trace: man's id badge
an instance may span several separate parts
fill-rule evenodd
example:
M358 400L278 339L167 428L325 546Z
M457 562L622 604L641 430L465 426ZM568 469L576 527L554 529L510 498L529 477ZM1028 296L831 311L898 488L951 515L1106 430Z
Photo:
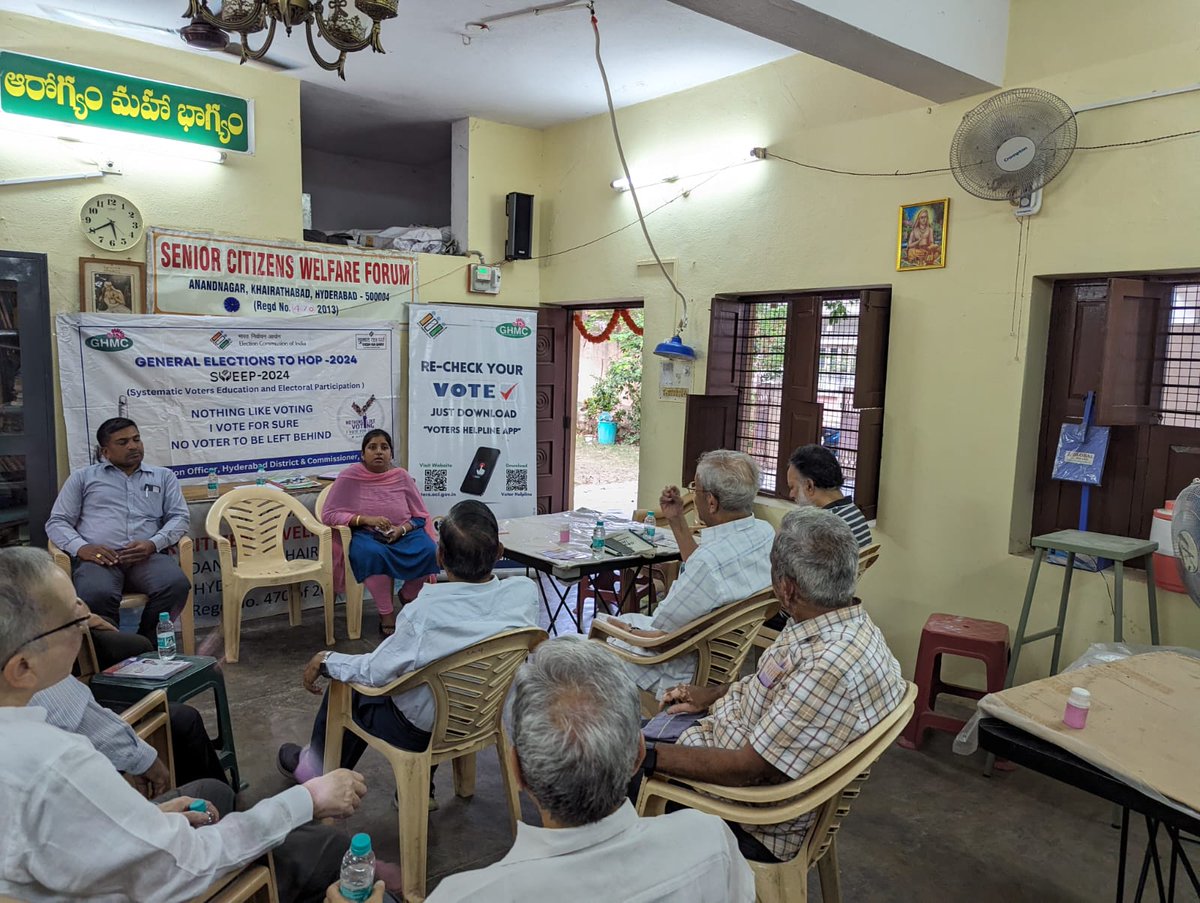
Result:
M791 655L785 652L777 655L764 656L764 660L757 673L757 679L764 688L769 689L775 685L778 681L792 670Z

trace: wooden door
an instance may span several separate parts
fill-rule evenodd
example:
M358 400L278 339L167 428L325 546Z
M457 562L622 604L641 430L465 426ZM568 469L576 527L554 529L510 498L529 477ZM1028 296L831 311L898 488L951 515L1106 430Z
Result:
M536 447L537 493L537 514L545 514L565 510L571 497L574 394L573 363L574 336L570 310L542 306L538 311L536 397L537 442Z

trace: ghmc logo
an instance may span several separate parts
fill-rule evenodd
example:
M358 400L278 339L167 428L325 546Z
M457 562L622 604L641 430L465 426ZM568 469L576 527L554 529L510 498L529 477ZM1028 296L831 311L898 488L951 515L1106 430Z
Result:
M495 327L495 331L503 337L518 339L528 337L532 332L531 328L527 325L523 319L518 318L510 323L503 323Z
M117 352L127 350L133 346L133 342L120 328L114 328L107 333L87 338L84 343L89 349L105 352Z

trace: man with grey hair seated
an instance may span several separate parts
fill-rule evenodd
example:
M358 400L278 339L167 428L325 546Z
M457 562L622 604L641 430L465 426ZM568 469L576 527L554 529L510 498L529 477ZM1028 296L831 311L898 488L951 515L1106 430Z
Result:
M644 777L656 772L727 786L775 783L797 779L836 754L898 707L907 689L900 665L855 595L859 546L850 527L836 514L812 507L789 512L771 551L772 582L783 609L793 619L761 657L757 672L735 683L715 688L680 686L666 691L663 701L671 713L708 713L672 745L661 744L648 750L642 769ZM811 813L783 824L763 826L732 825L744 856L757 861L785 861L796 855L814 818Z
M512 766L541 816L542 828L520 823L514 846L504 858L489 867L446 877L429 898L429 903L475 900L494 902L569 899L576 903L636 900L687 903L751 903L754 899L754 878L727 826L714 816L688 810L641 820L626 797L629 781L641 763L645 748L640 728L638 691L617 660L595 644L567 635L541 644L517 673L507 701L506 722L512 741Z
M759 489L760 469L750 456L738 451L716 450L701 455L692 488L697 512L705 524L697 545L683 517L678 487L667 487L660 500L661 511L671 526L685 563L679 576L652 616L631 614L610 622L636 636L651 637L667 634L719 608L771 586L769 554L776 533L770 524L753 516L753 505ZM693 678L698 660L695 653L653 666L627 665L638 686L658 697L667 687ZM623 647L636 652L645 652L633 646Z
M234 812L234 794L227 784L209 779L179 787L179 795L156 804L143 798L85 738L48 725L45 709L29 703L35 694L60 682L71 673L89 614L70 581L43 549L7 548L0 551L0 839L0 897L24 900L150 900L185 903L215 880L245 866L274 848L282 899L302 902L319 900L338 868L346 837L332 828L307 824L314 819L347 817L357 809L365 788L361 774L341 769L262 800L245 812Z

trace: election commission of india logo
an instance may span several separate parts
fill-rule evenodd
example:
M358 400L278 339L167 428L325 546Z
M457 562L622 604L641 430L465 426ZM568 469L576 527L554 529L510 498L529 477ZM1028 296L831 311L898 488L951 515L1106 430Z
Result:
M338 417L338 425L343 438L358 443L369 430L384 427L384 406L373 393L369 395L351 396L343 401L339 408Z

